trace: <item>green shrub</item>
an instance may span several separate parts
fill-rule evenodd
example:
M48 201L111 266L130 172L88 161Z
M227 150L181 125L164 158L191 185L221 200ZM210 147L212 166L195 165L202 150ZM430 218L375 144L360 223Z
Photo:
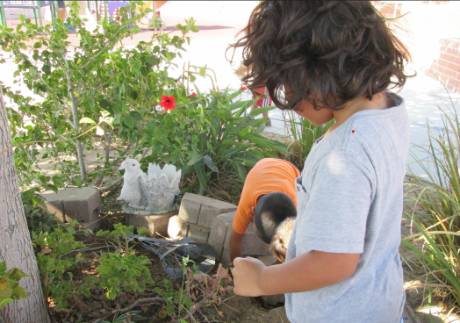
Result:
M33 188L21 192L21 196L27 221L28 228L32 232L43 232L50 231L58 226L59 223L55 217L46 211L43 199L37 195L37 188Z
M190 294L190 291L187 285L187 280L193 279L193 274L198 273L196 265L189 257L183 257L181 260L180 265L183 275L179 286L175 286L169 279L163 279L161 287L161 285L154 288L154 292L163 298L164 302L163 306L160 312L160 318L169 317L175 321L184 322L188 322L183 317L185 314L190 313L190 310L193 305L193 301Z
M129 11L122 8L120 21L103 21L100 30L88 31L79 17L77 4L72 3L68 22L75 30L78 45L73 49L66 24L59 20L52 25L38 26L23 18L15 29L0 26L0 53L3 63L6 55L12 55L17 68L14 81L25 85L31 93L30 97L2 85L4 93L14 103L12 109L7 109L12 135L16 166L22 185L35 184L46 189L57 189L67 184L80 185L90 180L100 179L103 175L112 173L114 151L120 149L124 159L128 147L136 148L143 130L137 126L139 121L155 119L157 114L153 107L160 102L161 96L167 94L182 96L186 93L185 86L171 75L173 60L183 52L185 43L189 41L188 32L197 30L193 20L178 26L182 33L172 35L165 32L155 32L150 40L140 42L133 48L121 46L123 39L139 31L135 24L148 12L140 9L137 2L131 2ZM89 173L83 158L85 149L97 149L97 168ZM58 169L57 175L50 176L37 164L44 161ZM186 82L194 77L187 73Z
M84 243L75 240L75 229L70 225L60 226L49 232L33 233L33 241L37 251L37 260L40 271L45 294L53 299L58 309L68 308L69 302L72 295L79 292L75 285L76 284L73 279L74 275L74 271L78 268L78 264L83 260L83 255L74 250L84 247Z
M259 109L246 113L253 101L234 101L239 92L223 91L214 91L209 94L203 94L190 97L185 101L179 101L175 110L164 113L145 125L141 147L150 147L146 156L142 161L145 166L148 162L171 163L183 169L184 184L187 190L192 190L201 194L209 193L210 183L230 177L239 192L248 170L261 158L277 156L287 150L283 144L267 138L262 135L265 124L265 119L255 117L262 113L265 109Z
M96 233L97 237L105 239L113 243L117 246L119 250L123 250L127 252L129 248L128 243L128 237L134 233L134 226L127 226L118 222L117 224L114 224L114 229L110 231L108 230L101 230Z
M126 292L140 293L145 291L153 282L149 269L151 265L150 261L146 256L131 254L124 254L117 252L106 253L101 256L99 265L96 269L99 275L99 280L98 285L104 289L106 298L112 300L118 297L121 293Z

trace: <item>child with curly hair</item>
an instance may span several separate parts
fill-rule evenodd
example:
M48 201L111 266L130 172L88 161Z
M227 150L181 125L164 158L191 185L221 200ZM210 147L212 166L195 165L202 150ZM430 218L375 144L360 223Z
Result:
M243 47L243 64L250 69L244 81L252 88L264 83L275 105L282 109L291 109L316 124L323 124L334 118L335 123L322 138L317 141L307 158L302 173L297 216L289 243L286 262L268 267L254 258L235 258L233 270L235 293L248 296L271 295L285 292L286 312L290 321L307 323L354 322L395 323L401 321L404 305L403 272L399 252L403 195L403 184L408 147L408 119L402 98L389 91L392 86L402 87L405 82L404 63L408 58L407 51L387 27L383 18L369 1L263 1L254 9L243 35L233 47Z

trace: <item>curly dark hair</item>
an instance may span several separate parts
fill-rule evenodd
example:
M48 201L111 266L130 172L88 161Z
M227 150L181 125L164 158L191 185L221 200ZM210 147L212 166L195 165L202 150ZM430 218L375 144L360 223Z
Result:
M358 97L366 97L371 99L373 95L390 87L400 87L404 85L407 76L404 72L404 64L409 58L409 54L404 46L392 33L387 26L384 19L369 1L327 1L323 0L293 1L264 1L257 5L251 15L247 26L242 31L242 37L229 47L235 49L243 47L243 63L248 69L248 74L242 79L251 88L265 84L275 104L282 109L293 109L300 100L308 100L316 109L323 108L340 109L347 102Z

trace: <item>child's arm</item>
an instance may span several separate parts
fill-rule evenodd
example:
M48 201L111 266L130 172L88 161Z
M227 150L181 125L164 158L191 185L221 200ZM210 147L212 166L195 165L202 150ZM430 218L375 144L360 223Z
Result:
M232 263L233 261L233 260L241 255L241 242L244 235L236 232L233 229L232 232L230 242L230 259Z
M230 250L230 257L231 261L237 257L241 256L241 242L246 231L251 221L252 217L252 211L250 205L251 205L246 188L244 185L235 215L232 222L232 232L229 244Z
M260 260L252 258L236 258L234 261L234 268L232 272L234 279L234 292L239 295L246 296L272 295L286 293L312 290L338 283L352 276L356 270L360 255L361 254L332 253L313 251L297 257L285 263L266 267Z

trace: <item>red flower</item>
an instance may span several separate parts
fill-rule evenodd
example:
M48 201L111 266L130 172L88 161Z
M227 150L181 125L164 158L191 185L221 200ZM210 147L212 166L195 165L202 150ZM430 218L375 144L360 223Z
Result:
M196 97L197 95L197 93L195 92L193 92L189 95L192 97Z
M161 98L160 105L167 111L174 110L176 106L176 101L174 96L162 96Z

